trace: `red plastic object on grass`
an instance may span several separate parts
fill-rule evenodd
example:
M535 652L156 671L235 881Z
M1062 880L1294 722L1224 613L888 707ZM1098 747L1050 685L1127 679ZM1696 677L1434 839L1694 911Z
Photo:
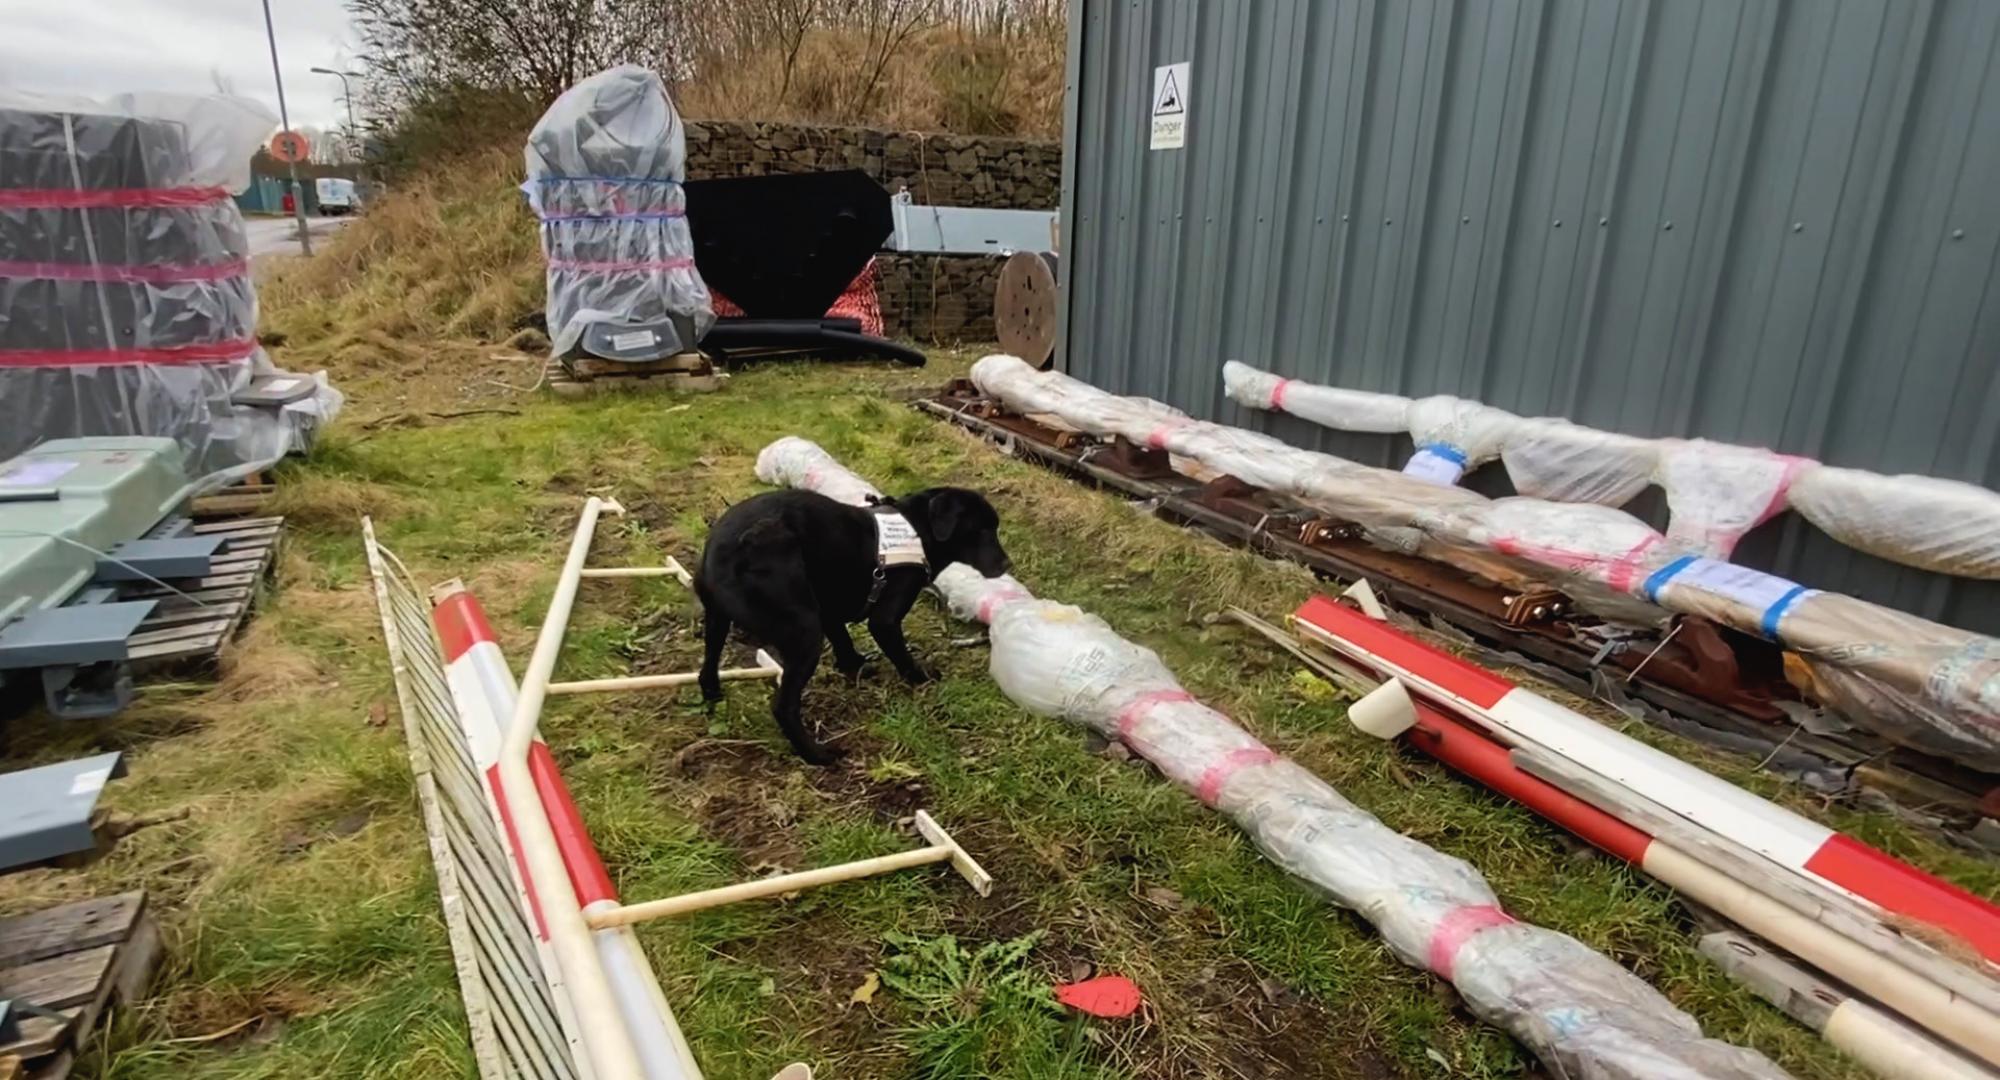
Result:
M1059 1002L1086 1014L1104 1018L1121 1018L1129 1016L1139 1008L1143 1001L1139 987L1128 978L1120 975L1104 975L1074 983L1060 984L1055 987L1055 996Z

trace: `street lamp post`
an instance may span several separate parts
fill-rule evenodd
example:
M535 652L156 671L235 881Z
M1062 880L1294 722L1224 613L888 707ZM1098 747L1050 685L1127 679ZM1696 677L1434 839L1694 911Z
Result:
M263 0L262 4L280 109L282 127L285 131L290 132L288 116L283 87L269 0ZM292 188L299 241L303 255L308 256L312 254L307 223L305 218L303 191L299 183L297 162L288 162Z
M355 120L352 103L351 88L347 78L360 74L337 71L322 67L311 67L310 72L335 76L341 80L343 87L343 97L349 122L349 142L358 146L358 127Z

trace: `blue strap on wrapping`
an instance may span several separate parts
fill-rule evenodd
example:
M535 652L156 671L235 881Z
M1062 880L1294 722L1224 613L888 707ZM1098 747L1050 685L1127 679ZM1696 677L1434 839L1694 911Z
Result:
M1661 589L1676 575L1696 560L1698 556L1684 555L1670 562L1649 576L1642 585L1642 591L1649 601L1658 602L1658 595Z
M1441 443L1427 443L1417 446L1418 452L1427 452L1462 467L1466 464L1467 458L1463 451L1449 444Z
M1808 591L1804 585L1795 585L1767 608L1763 614L1761 621L1761 629L1764 636L1774 641L1779 639L1779 623L1790 607L1804 594Z

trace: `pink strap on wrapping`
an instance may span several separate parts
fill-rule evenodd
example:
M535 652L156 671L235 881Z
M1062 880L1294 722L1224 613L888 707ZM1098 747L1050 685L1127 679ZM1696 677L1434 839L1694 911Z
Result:
M1428 948L1428 965L1433 972L1448 980L1452 979L1456 953L1473 937L1488 929L1516 924L1517 920L1495 905L1467 905L1448 912L1433 931Z
M146 364L163 365L211 363L243 360L254 354L259 346L253 338L235 341L160 348L72 350L0 350L0 367L49 367Z
M1645 552L1662 540L1661 535L1655 534L1647 537L1613 562L1607 570L1606 583L1615 590L1630 592L1641 578L1639 561Z
M1752 524L1753 527L1766 521L1786 508L1788 502L1789 490L1804 467L1813 463L1812 459L1789 455L1778 455L1785 459L1785 466L1781 474L1780 480L1768 503Z
M63 209L196 207L228 201L232 197L226 187L148 188L83 190L67 189L28 189L0 190L0 209Z
M977 619L983 623L990 623L993 615L993 608L1004 602L1031 599L1029 593L1016 589L1004 589L989 594L981 599L977 608Z
M1648 536L1623 554L1607 562L1594 553L1524 543L1513 537L1496 537L1489 542L1490 547L1503 554L1518 556L1574 572L1602 563L1605 567L1605 583L1614 588L1629 592L1641 578L1639 562L1644 553L1663 539L1658 533Z
M1175 431L1188 426L1189 422L1186 418L1172 418L1155 427L1146 437L1145 444L1150 449L1165 449L1167 438Z
M0 261L0 278L159 284L209 282L246 276L249 268L246 260L236 259L216 264L179 264L131 266L102 264L98 265L48 262Z
M1284 398L1289 386L1294 381L1290 378L1280 377L1278 381L1274 386L1270 396L1269 409L1284 411Z
M1266 764L1278 760L1278 754L1266 747L1260 745L1233 750L1224 755L1222 759L1205 770L1198 783L1196 793L1202 803L1211 807L1215 806L1223 786L1233 774L1242 768Z
M1133 699L1117 716L1117 728L1120 738L1129 738L1133 729L1146 712L1156 705L1167 703L1194 701L1193 696L1184 690L1148 692Z
M691 268L694 264L693 257L677 257L659 260L635 261L592 261L561 259L550 259L548 265L551 269L574 270L589 272L633 272L666 271Z

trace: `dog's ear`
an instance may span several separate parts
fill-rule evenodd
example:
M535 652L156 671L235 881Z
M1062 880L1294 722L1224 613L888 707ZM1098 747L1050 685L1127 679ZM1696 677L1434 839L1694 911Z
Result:
M928 513L934 540L941 543L950 540L956 534L961 518L961 509L957 500L948 492L942 492L928 499Z

